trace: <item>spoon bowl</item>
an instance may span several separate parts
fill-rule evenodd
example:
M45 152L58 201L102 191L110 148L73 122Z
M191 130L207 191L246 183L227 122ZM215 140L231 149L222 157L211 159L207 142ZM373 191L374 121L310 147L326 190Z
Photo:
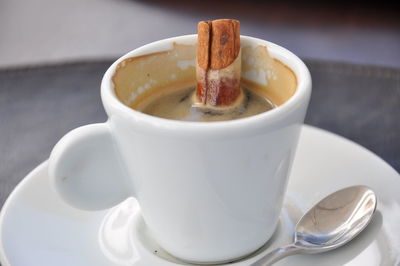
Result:
M375 212L377 204L377 199L375 194L372 190L365 186L353 186L338 191L326 197L318 203L304 215L296 225L295 234L295 244L300 247L314 250L317 252L322 252L329 249L333 249L345 244L352 239L364 229L370 221L373 213Z

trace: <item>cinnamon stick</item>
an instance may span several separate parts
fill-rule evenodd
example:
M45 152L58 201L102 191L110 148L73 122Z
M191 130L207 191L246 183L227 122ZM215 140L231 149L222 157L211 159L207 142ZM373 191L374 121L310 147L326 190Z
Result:
M197 73L197 100L204 105L220 107L233 105L241 94L240 83L240 21L229 19L222 19L211 21L202 21L198 23Z

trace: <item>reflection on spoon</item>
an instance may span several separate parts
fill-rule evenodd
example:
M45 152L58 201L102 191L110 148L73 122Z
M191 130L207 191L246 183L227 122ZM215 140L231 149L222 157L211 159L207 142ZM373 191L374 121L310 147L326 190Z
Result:
M269 265L287 256L302 253L307 253L312 254L319 253L334 249L347 243L363 230L369 223L376 209L377 203L377 199L375 194L372 190L365 186L353 186L338 191L326 197L318 203L303 216L297 224L295 230L294 243L284 247L276 249L250 266L262 266Z

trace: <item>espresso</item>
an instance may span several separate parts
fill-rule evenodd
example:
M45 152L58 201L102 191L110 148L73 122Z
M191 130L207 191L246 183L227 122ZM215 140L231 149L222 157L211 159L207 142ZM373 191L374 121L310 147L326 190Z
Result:
M168 93L156 92L153 96L151 100L147 99L147 102L140 103L141 109L138 111L151 115L163 118L186 121L208 122L217 121L232 120L251 116L270 110L276 106L268 99L257 94L251 90L244 88L243 93L244 98L241 104L234 108L221 108L217 109L213 108L206 108L193 105L193 96L195 92L195 87L190 88L179 89Z
M199 100L194 98L196 82L196 45L190 45L173 43L172 48L164 51L127 58L118 64L112 78L115 95L125 105L135 110L154 116L170 119L192 121L216 121L238 119L258 114L280 106L290 99L296 90L297 84L296 76L290 68L280 61L270 56L266 46L243 46L241 50L242 55L241 68L241 78L240 82L243 89L242 99L238 108L230 108L224 112L223 108L204 108L194 105Z

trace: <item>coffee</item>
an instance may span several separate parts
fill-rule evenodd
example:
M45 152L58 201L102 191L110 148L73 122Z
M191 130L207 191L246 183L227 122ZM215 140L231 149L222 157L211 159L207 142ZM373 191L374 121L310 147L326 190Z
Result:
M223 108L198 108L193 106L196 82L196 46L174 43L171 49L165 51L128 58L119 63L112 78L115 94L121 102L133 109L150 115L170 119L189 121L216 121L238 119L258 114L280 106L290 99L296 90L297 80L292 70L279 60L271 57L266 46L250 46L246 45L242 47L242 58L241 67L242 71L241 86L243 90L243 103L236 108L227 110Z
M251 116L270 110L276 106L268 99L254 92L250 89L243 88L244 99L242 103L236 107L227 109L223 108L218 109L212 108L197 107L193 105L193 99L196 88L192 87L172 91L168 93L158 92L154 92L152 99L147 99L139 104L143 107L138 111L151 115L163 118L178 120L208 122L215 121L232 120Z

